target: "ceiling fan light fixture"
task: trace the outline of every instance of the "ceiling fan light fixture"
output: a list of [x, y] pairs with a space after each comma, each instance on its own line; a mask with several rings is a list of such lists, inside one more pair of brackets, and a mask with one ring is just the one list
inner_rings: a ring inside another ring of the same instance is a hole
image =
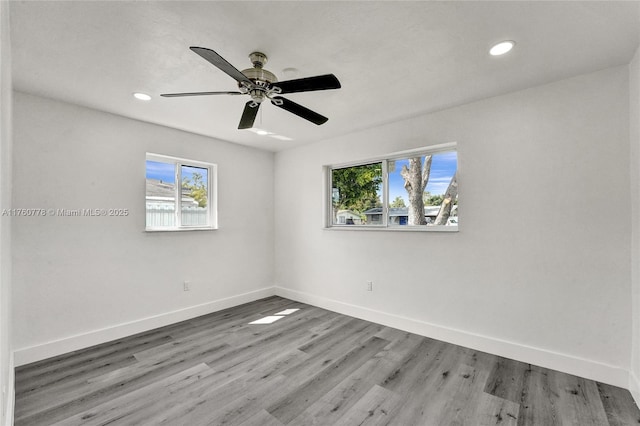
[[494, 45], [489, 51], [490, 55], [495, 56], [500, 56], [505, 54], [512, 50], [512, 48], [515, 46], [515, 42], [511, 40], [505, 40]]
[[140, 92], [137, 92], [133, 93], [133, 95], [136, 99], [144, 101], [148, 101], [151, 100], [151, 96], [145, 93]]

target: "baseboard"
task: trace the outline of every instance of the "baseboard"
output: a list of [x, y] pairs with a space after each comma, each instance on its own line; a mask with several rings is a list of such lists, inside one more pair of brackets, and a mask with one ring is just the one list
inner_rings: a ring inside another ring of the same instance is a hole
[[637, 406], [640, 407], [640, 381], [633, 371], [629, 373], [629, 379], [628, 388]]
[[3, 426], [13, 426], [14, 422], [15, 391], [15, 374], [14, 359], [14, 355], [15, 354], [11, 353], [9, 359], [9, 364], [8, 368], [9, 374], [6, 393], [4, 396], [5, 400], [3, 402], [6, 408], [4, 414], [4, 419]]
[[627, 389], [629, 385], [629, 372], [622, 368], [590, 360], [550, 351], [447, 327], [397, 315], [383, 312], [307, 293], [276, 286], [275, 291], [276, 295], [358, 318], [421, 335], [488, 353], [598, 381]]
[[275, 295], [274, 287], [266, 287], [255, 291], [217, 300], [194, 306], [138, 320], [88, 332], [30, 347], [15, 350], [15, 361], [17, 367], [84, 348], [118, 339], [172, 324], [214, 312]]

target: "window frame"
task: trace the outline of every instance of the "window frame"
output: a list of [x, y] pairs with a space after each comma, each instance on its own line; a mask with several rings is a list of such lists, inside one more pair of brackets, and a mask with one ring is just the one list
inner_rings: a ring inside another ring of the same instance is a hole
[[[355, 161], [327, 165], [323, 166], [324, 194], [323, 198], [324, 202], [323, 228], [327, 230], [366, 230], [412, 232], [458, 232], [459, 225], [433, 225], [429, 226], [417, 225], [389, 226], [389, 186], [388, 165], [389, 161], [399, 160], [419, 156], [432, 155], [447, 152], [455, 151], [457, 160], [457, 172], [461, 168], [456, 141], [419, 148], [396, 152], [386, 155]], [[333, 223], [333, 193], [332, 170], [366, 165], [374, 163], [382, 163], [382, 224], [352, 225]], [[461, 176], [458, 172], [458, 182]]]
[[[218, 203], [217, 196], [217, 164], [154, 153], [147, 152], [145, 156], [145, 232], [166, 232], [214, 230], [218, 229], [218, 224], [217, 220], [218, 216], [217, 207]], [[174, 213], [176, 226], [147, 226], [146, 187], [146, 161], [154, 161], [169, 164], [173, 164], [174, 168], [175, 187], [174, 198]], [[182, 197], [183, 193], [182, 184], [182, 166], [207, 169], [207, 205], [208, 203], [207, 225], [182, 225]]]

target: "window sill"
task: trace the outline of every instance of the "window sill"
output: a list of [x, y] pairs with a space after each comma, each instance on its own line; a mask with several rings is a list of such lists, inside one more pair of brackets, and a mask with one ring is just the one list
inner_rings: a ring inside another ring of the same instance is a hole
[[185, 227], [183, 228], [145, 228], [145, 232], [153, 233], [158, 232], [179, 232], [200, 231], [212, 231], [217, 230], [217, 228], [211, 227]]
[[345, 230], [350, 231], [371, 231], [400, 232], [458, 232], [458, 226], [420, 226], [422, 227], [414, 226], [392, 226], [394, 227], [376, 226], [350, 225], [332, 225], [324, 228], [324, 230], [335, 231], [341, 231]]

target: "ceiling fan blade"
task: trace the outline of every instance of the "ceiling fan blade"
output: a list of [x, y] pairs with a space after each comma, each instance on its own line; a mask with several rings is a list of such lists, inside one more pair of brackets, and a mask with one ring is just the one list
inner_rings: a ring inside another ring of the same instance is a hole
[[245, 105], [243, 113], [239, 124], [238, 129], [247, 129], [252, 128], [260, 106], [260, 104], [253, 101], [248, 101]]
[[341, 85], [337, 78], [332, 74], [328, 74], [324, 75], [291, 80], [277, 82], [272, 84], [272, 87], [279, 87], [282, 94], [301, 92], [335, 89], [341, 88]]
[[180, 93], [162, 94], [159, 96], [166, 97], [177, 97], [192, 96], [215, 95], [239, 95], [243, 94], [240, 92], [226, 91], [223, 91], [219, 92], [200, 92], [184, 93]]
[[305, 107], [287, 99], [282, 97], [277, 96], [271, 100], [272, 104], [279, 107], [300, 117], [312, 122], [317, 125], [323, 124], [329, 119]]
[[197, 47], [190, 47], [190, 49], [221, 70], [233, 78], [240, 83], [245, 83], [251, 86], [253, 83], [241, 72], [223, 58], [213, 50], [207, 48]]

